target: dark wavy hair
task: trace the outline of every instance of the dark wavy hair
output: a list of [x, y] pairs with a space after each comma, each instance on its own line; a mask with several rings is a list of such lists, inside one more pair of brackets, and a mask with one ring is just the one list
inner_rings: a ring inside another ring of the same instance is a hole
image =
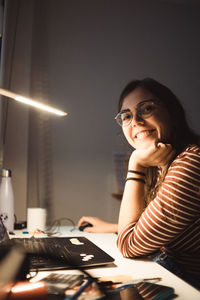
[[[165, 108], [169, 114], [171, 123], [170, 126], [172, 129], [170, 140], [166, 142], [171, 144], [176, 151], [176, 155], [180, 154], [186, 147], [194, 144], [199, 145], [199, 137], [190, 127], [187, 121], [185, 112], [182, 105], [178, 99], [170, 89], [162, 84], [151, 78], [145, 78], [141, 80], [134, 80], [128, 83], [123, 90], [120, 96], [118, 106], [118, 112], [120, 112], [123, 104], [124, 99], [132, 92], [137, 88], [143, 88], [151, 93]], [[146, 206], [152, 200], [154, 199], [165, 177], [167, 170], [165, 170], [165, 173], [161, 174], [159, 181], [157, 181], [157, 167], [149, 167], [147, 171], [146, 182], [145, 189], [146, 187]]]
[[185, 147], [192, 144], [199, 144], [199, 137], [190, 127], [187, 121], [185, 112], [183, 107], [179, 100], [176, 96], [169, 88], [155, 80], [151, 78], [145, 78], [141, 80], [134, 80], [128, 83], [123, 90], [120, 96], [118, 106], [118, 112], [120, 112], [123, 102], [126, 96], [127, 96], [137, 88], [143, 88], [148, 91], [159, 100], [168, 112], [171, 120], [171, 124], [169, 125], [173, 128], [171, 135], [170, 141], [167, 141], [175, 148], [178, 153], [182, 152]]

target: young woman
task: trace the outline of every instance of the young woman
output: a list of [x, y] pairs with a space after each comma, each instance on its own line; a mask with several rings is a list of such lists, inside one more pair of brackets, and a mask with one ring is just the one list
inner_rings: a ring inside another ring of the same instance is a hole
[[188, 126], [183, 108], [177, 98], [167, 87], [152, 79], [147, 78], [142, 80], [136, 80], [129, 83], [122, 92], [119, 103], [119, 112], [116, 119], [121, 126], [127, 140], [134, 150], [130, 157], [126, 182], [119, 215], [117, 244], [124, 257], [132, 257], [153, 256], [155, 261], [200, 289], [200, 153], [199, 138]]
[[200, 289], [200, 154], [199, 137], [188, 126], [183, 108], [177, 98], [167, 87], [152, 79], [147, 78], [143, 80], [136, 80], [129, 83], [122, 92], [119, 102], [117, 121], [120, 125], [127, 140], [134, 149], [130, 158], [126, 182], [120, 211], [118, 224], [112, 224], [95, 217], [82, 217], [78, 224], [85, 222], [91, 223], [94, 227], [87, 227], [84, 231], [93, 232], [119, 232], [117, 244], [124, 257], [133, 257], [151, 256], [157, 262], [196, 287]]

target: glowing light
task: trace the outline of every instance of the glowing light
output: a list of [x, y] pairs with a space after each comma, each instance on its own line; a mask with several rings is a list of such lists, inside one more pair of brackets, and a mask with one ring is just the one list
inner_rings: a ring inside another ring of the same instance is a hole
[[26, 292], [30, 291], [44, 287], [44, 283], [42, 282], [38, 282], [34, 283], [24, 283], [24, 284], [22, 283], [18, 285], [17, 284], [11, 289], [12, 293], [15, 293]]
[[63, 111], [59, 110], [48, 105], [46, 105], [42, 103], [29, 98], [24, 97], [15, 93], [11, 92], [7, 90], [3, 89], [0, 88], [0, 94], [7, 97], [11, 98], [17, 101], [31, 106], [39, 109], [45, 111], [61, 116], [63, 116], [67, 115], [67, 113]]

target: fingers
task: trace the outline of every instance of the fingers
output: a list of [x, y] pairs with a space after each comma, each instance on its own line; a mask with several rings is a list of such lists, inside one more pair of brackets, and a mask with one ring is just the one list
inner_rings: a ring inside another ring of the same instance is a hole
[[163, 143], [164, 142], [159, 142], [155, 145], [157, 145], [157, 147], [164, 147], [169, 148], [167, 147], [172, 147], [171, 144]]
[[175, 155], [176, 151], [173, 148], [171, 144], [158, 143], [158, 148], [157, 157], [155, 157], [155, 161], [157, 161], [159, 167], [160, 166], [166, 166], [172, 159]]
[[88, 222], [92, 224], [93, 221], [93, 217], [88, 216], [85, 216], [81, 217], [81, 218], [78, 222], [77, 226], [79, 227], [80, 226], [85, 222]]
[[146, 168], [152, 166], [158, 166], [163, 167], [168, 165], [173, 157], [174, 157], [176, 153], [171, 144], [164, 143], [160, 141], [159, 141], [152, 143], [149, 147], [142, 149], [138, 149], [134, 150], [130, 157], [129, 162], [129, 168], [132, 169], [136, 166], [140, 166], [144, 168]]
[[162, 142], [160, 142], [152, 144], [151, 148], [146, 158], [147, 164], [150, 166], [166, 166], [171, 160], [174, 156], [175, 154], [175, 150], [173, 149], [171, 144], [167, 144]]
[[173, 149], [171, 144], [167, 144], [159, 143], [159, 147], [162, 154], [163, 152], [163, 157], [167, 156], [172, 153], [175, 153], [175, 150]]
[[[98, 233], [98, 231], [99, 233], [98, 228], [94, 227], [86, 227], [85, 229], [84, 227], [84, 232], [93, 233]], [[101, 232], [101, 231], [100, 230], [100, 232]]]
[[175, 157], [176, 153], [175, 149], [174, 149], [171, 147], [170, 151], [167, 153], [165, 159], [168, 163]]
[[80, 227], [84, 222], [88, 222], [88, 223], [92, 224], [92, 227], [85, 227], [83, 231], [86, 232], [94, 233], [94, 232], [98, 233], [106, 232], [110, 232], [110, 228], [109, 226], [111, 223], [106, 222], [103, 220], [97, 217], [95, 217], [83, 216], [78, 222], [78, 227]]

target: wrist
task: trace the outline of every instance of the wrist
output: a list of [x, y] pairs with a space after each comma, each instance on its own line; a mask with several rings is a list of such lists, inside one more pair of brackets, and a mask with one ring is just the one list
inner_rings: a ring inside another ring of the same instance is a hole
[[138, 172], [143, 174], [139, 174], [145, 176], [147, 172], [147, 167], [145, 167], [137, 163], [129, 163], [128, 168], [128, 172], [131, 171], [129, 172], [133, 172], [133, 171], [137, 173]]
[[142, 172], [146, 174], [147, 170], [147, 167], [142, 164], [141, 162], [140, 155], [138, 155], [138, 151], [140, 150], [135, 150], [130, 157], [128, 166], [128, 170], [134, 170], [140, 172]]
[[146, 176], [146, 173], [141, 171], [136, 170], [132, 170], [128, 169], [128, 173], [135, 174], [133, 175], [138, 175], [144, 177]]

